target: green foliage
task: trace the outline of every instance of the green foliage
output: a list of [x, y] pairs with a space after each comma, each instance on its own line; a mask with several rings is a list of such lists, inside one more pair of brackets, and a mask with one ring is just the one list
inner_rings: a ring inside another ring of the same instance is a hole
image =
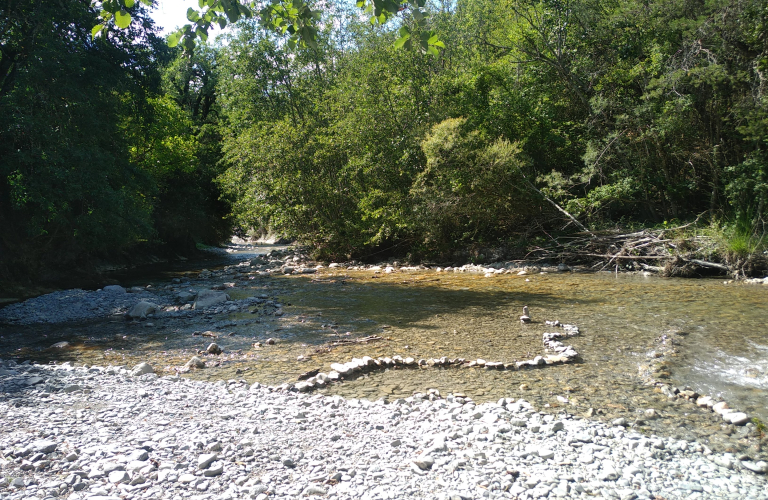
[[145, 47], [138, 43], [130, 47], [130, 53], [110, 44], [93, 45], [90, 36], [91, 13], [78, 2], [66, 2], [66, 9], [40, 7], [38, 2], [19, 2], [12, 10], [2, 12], [9, 21], [6, 42], [2, 46], [3, 91], [0, 96], [0, 220], [2, 247], [23, 259], [62, 249], [76, 253], [86, 248], [97, 251], [131, 243], [151, 236], [150, 207], [143, 192], [151, 189], [151, 179], [129, 162], [129, 144], [119, 133], [119, 117], [132, 111], [126, 95], [135, 95], [139, 84], [134, 75], [121, 67], [123, 59], [132, 58], [140, 67]]
[[491, 141], [477, 130], [467, 130], [466, 119], [448, 119], [434, 126], [421, 145], [427, 160], [425, 167], [415, 179], [411, 192], [414, 201], [415, 225], [428, 251], [444, 250], [457, 246], [491, 241], [500, 234], [511, 234], [517, 227], [525, 225], [535, 206], [530, 190], [525, 188], [521, 172], [524, 165], [519, 144], [512, 144], [503, 138]]
[[[108, 0], [91, 10], [81, 2], [26, 2], [3, 4], [0, 43], [0, 221], [4, 248], [40, 241], [51, 248], [69, 245], [110, 249], [143, 240], [191, 246], [190, 240], [216, 243], [234, 224], [278, 231], [314, 246], [322, 257], [382, 255], [388, 252], [446, 255], [459, 247], [514, 242], [570, 227], [573, 221], [550, 208], [544, 196], [591, 226], [660, 224], [707, 215], [718, 223], [722, 252], [737, 261], [764, 248], [768, 190], [767, 10], [756, 0], [694, 2], [475, 0], [430, 5], [421, 0], [361, 0], [355, 4], [324, 3], [321, 10], [305, 0], [277, 0], [257, 5], [239, 0], [201, 0], [186, 13], [189, 23], [166, 42], [155, 36], [145, 8], [151, 1]], [[237, 23], [224, 43], [207, 42], [210, 26]]]
[[721, 252], [729, 263], [736, 263], [749, 257], [749, 256], [761, 253], [768, 248], [768, 236], [765, 232], [757, 233], [751, 220], [743, 216], [738, 218], [733, 222], [723, 224], [719, 226], [715, 234], [721, 248]]
[[[0, 54], [0, 275], [34, 273], [42, 263], [65, 269], [96, 254], [118, 254], [143, 243], [173, 243], [177, 250], [191, 247], [190, 239], [199, 238], [215, 243], [228, 233], [229, 225], [221, 220], [228, 210], [212, 180], [219, 174], [216, 166], [220, 155], [210, 150], [220, 139], [200, 117], [215, 108], [210, 86], [200, 85], [188, 74], [188, 92], [162, 94], [161, 64], [169, 61], [171, 55], [140, 4], [132, 4], [132, 22], [128, 29], [109, 32], [95, 41], [90, 30], [96, 16], [79, 0], [60, 2], [16, 2], [0, 7], [3, 34]], [[171, 64], [170, 72], [182, 73], [178, 64]], [[191, 103], [202, 113], [184, 108]], [[188, 95], [197, 92], [199, 99]]]

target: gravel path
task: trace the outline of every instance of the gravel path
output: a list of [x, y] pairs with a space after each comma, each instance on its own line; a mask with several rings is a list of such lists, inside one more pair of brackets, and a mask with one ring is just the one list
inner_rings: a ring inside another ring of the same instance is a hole
[[540, 413], [522, 400], [480, 405], [449, 395], [444, 399], [416, 396], [388, 404], [285, 392], [235, 380], [207, 383], [172, 377], [158, 378], [147, 365], [130, 371], [119, 367], [44, 366], [0, 361], [0, 500], [61, 497], [71, 499], [264, 499], [312, 496], [343, 499], [442, 498], [667, 498], [766, 499], [768, 495], [766, 478], [747, 469], [765, 470], [766, 463], [740, 462], [737, 457], [713, 454], [700, 444], [638, 434], [585, 419]]

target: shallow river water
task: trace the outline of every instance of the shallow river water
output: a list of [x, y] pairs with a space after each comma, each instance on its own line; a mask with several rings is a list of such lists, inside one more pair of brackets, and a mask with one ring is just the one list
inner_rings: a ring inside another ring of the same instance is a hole
[[[316, 368], [328, 372], [330, 363], [365, 356], [455, 357], [510, 362], [543, 354], [542, 333], [553, 330], [543, 320], [557, 320], [578, 325], [582, 334], [567, 341], [581, 354], [577, 363], [524, 371], [493, 371], [463, 368], [391, 370], [332, 385], [321, 392], [374, 399], [403, 397], [436, 388], [441, 394], [462, 393], [478, 401], [521, 396], [541, 407], [611, 419], [621, 417], [637, 419], [652, 430], [710, 436], [712, 448], [731, 449], [740, 437], [724, 427], [715, 415], [678, 399], [669, 399], [652, 386], [644, 385], [638, 376], [639, 367], [648, 364], [660, 335], [671, 331], [683, 333], [679, 353], [666, 361], [672, 384], [728, 400], [730, 405], [768, 422], [768, 313], [768, 286], [725, 284], [720, 280], [665, 279], [628, 274], [593, 274], [563, 273], [493, 276], [424, 270], [388, 274], [327, 268], [316, 274], [256, 276], [243, 272], [219, 280], [237, 283], [228, 293], [235, 299], [252, 295], [273, 297], [282, 304], [282, 316], [242, 313], [186, 319], [156, 319], [151, 326], [110, 319], [74, 324], [2, 328], [5, 345], [14, 345], [14, 356], [39, 360], [130, 365], [144, 360], [171, 373], [212, 339], [191, 334], [195, 331], [212, 330], [225, 353], [209, 368], [187, 375], [205, 379], [238, 378], [275, 385], [294, 380], [301, 373]], [[192, 280], [180, 289], [209, 287], [212, 281], [197, 281], [196, 273], [178, 273]], [[46, 348], [56, 341], [70, 340], [74, 347], [65, 351]], [[331, 345], [372, 335], [383, 338], [368, 343]], [[518, 319], [526, 304], [535, 322], [522, 325]], [[650, 422], [642, 421], [646, 409], [655, 408], [661, 418]], [[269, 337], [278, 340], [275, 345], [253, 346]], [[257, 307], [255, 313], [270, 313]], [[155, 280], [154, 286], [168, 285]]]

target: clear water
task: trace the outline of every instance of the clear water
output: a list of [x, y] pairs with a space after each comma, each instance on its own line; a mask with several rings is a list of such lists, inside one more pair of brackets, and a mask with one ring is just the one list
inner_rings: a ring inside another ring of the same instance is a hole
[[[389, 274], [325, 269], [318, 274], [293, 276], [222, 276], [214, 282], [235, 281], [234, 297], [268, 294], [281, 300], [283, 317], [238, 313], [223, 319], [251, 322], [217, 329], [225, 355], [208, 358], [209, 368], [187, 375], [207, 379], [243, 378], [272, 385], [295, 380], [300, 373], [316, 368], [328, 372], [330, 363], [363, 356], [459, 357], [509, 362], [542, 354], [541, 333], [552, 329], [542, 323], [548, 319], [579, 325], [582, 335], [568, 340], [582, 356], [579, 363], [537, 370], [496, 372], [468, 369], [392, 370], [336, 385], [322, 391], [351, 397], [396, 398], [435, 388], [443, 392], [461, 392], [479, 401], [522, 396], [538, 405], [580, 414], [594, 407], [606, 418], [639, 416], [647, 408], [656, 408], [662, 416], [654, 431], [677, 427], [684, 416], [686, 425], [715, 439], [721, 425], [712, 414], [677, 400], [669, 400], [652, 387], [642, 385], [637, 375], [660, 335], [673, 330], [685, 333], [679, 354], [668, 361], [672, 383], [726, 399], [731, 405], [768, 422], [768, 313], [768, 286], [728, 284], [718, 280], [666, 279], [625, 274], [574, 274], [498, 275], [488, 278], [475, 274], [412, 271]], [[221, 322], [222, 318], [198, 319], [193, 322], [156, 319], [152, 328], [109, 319], [80, 324], [4, 328], [0, 333], [7, 354], [39, 360], [131, 365], [145, 360], [169, 374], [213, 340], [191, 333], [212, 329], [206, 322]], [[375, 335], [383, 338], [369, 343], [332, 346], [335, 342]], [[523, 325], [518, 318], [527, 304], [535, 323]], [[52, 342], [70, 340], [74, 348], [63, 350], [49, 349]], [[277, 339], [277, 345], [253, 346], [267, 338]], [[167, 284], [174, 273], [167, 273], [155, 285]], [[725, 436], [721, 450], [732, 446]], [[244, 248], [242, 254], [260, 252]]]

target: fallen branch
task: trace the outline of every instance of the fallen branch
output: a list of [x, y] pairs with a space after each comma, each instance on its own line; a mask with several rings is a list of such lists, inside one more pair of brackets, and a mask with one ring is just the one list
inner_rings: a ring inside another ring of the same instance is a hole
[[572, 215], [564, 209], [540, 190], [532, 183], [528, 179], [522, 172], [522, 170], [519, 171], [527, 185], [545, 199], [549, 203], [555, 208], [569, 218], [573, 222], [583, 231], [589, 234], [593, 237], [596, 237], [593, 233], [582, 224]]
[[716, 263], [701, 260], [697, 259], [682, 259], [690, 263], [696, 264], [702, 267], [712, 268], [721, 270], [727, 273], [731, 272], [731, 270], [728, 266]]

